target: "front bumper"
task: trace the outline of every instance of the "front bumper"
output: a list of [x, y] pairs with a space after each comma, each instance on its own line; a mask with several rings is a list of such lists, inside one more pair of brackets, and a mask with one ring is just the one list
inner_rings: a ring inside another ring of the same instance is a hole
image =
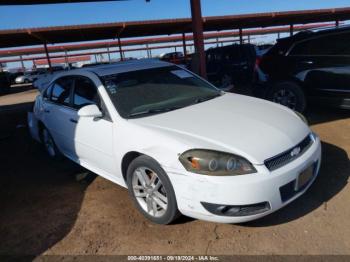
[[[185, 215], [195, 218], [209, 221], [225, 223], [238, 223], [245, 222], [257, 219], [267, 215], [281, 208], [294, 200], [303, 194], [310, 186], [316, 178], [320, 167], [321, 159], [321, 144], [318, 137], [307, 151], [303, 155], [284, 166], [271, 172], [263, 165], [254, 165], [258, 173], [249, 175], [221, 177], [207, 176], [164, 168], [171, 180], [176, 195], [179, 211]], [[268, 202], [269, 209], [259, 214], [243, 216], [227, 216], [217, 215], [210, 212], [203, 206], [203, 203], [209, 203], [221, 205], [236, 206], [245, 206]], [[281, 187], [295, 183], [300, 173], [312, 165], [315, 165], [314, 174], [306, 186], [299, 190], [291, 193], [288, 198], [282, 199]]]

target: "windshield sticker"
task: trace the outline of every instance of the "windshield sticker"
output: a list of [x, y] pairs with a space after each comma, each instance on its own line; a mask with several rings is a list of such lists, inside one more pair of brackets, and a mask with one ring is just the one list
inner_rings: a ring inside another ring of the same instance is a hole
[[117, 85], [112, 81], [106, 81], [106, 89], [112, 94], [116, 94], [117, 90]]
[[182, 79], [187, 78], [193, 77], [193, 75], [192, 75], [188, 72], [184, 70], [180, 70], [182, 69], [178, 70], [171, 71], [171, 73]]

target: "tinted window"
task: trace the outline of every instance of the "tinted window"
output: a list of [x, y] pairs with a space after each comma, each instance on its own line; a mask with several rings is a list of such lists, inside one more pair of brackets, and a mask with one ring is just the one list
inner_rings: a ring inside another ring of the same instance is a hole
[[178, 67], [170, 66], [129, 72], [106, 76], [102, 78], [107, 91], [120, 115], [126, 118], [138, 116], [139, 117], [154, 113], [158, 113], [171, 110], [175, 108], [179, 108], [213, 98], [221, 94], [217, 89], [189, 72]]
[[290, 53], [290, 55], [350, 55], [350, 33], [343, 33], [341, 34], [334, 34], [316, 38], [302, 42], [298, 44], [294, 47]]
[[91, 80], [85, 77], [76, 77], [75, 80], [75, 86], [73, 98], [73, 106], [78, 109], [79, 109], [84, 106], [92, 104], [95, 104], [99, 105], [99, 95], [98, 97], [97, 89]]
[[52, 87], [51, 101], [61, 104], [68, 105], [70, 104], [70, 96], [72, 84], [72, 80], [69, 78], [61, 78], [54, 83]]
[[44, 98], [49, 98], [51, 94], [52, 90], [52, 89], [54, 85], [50, 85], [45, 91], [43, 95]]

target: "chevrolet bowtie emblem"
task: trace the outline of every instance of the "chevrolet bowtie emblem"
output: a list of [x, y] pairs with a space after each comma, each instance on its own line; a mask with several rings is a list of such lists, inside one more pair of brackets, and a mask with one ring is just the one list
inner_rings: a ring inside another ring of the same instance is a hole
[[297, 147], [293, 149], [290, 154], [292, 156], [290, 157], [294, 157], [298, 155], [299, 155], [300, 151], [301, 151], [300, 147]]

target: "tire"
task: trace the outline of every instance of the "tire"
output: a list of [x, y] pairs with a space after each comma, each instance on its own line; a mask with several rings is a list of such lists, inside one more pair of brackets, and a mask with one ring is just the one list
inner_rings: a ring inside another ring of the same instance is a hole
[[293, 82], [282, 82], [275, 84], [272, 90], [268, 95], [268, 99], [273, 102], [281, 104], [288, 107], [293, 110], [300, 112], [304, 112], [306, 108], [306, 100], [305, 95], [303, 91], [300, 87], [300, 86]]
[[137, 208], [146, 218], [155, 223], [160, 224], [169, 224], [176, 220], [181, 215], [178, 209], [175, 194], [171, 183], [166, 173], [155, 160], [147, 156], [143, 155], [138, 157], [132, 161], [127, 170], [127, 182], [129, 194]]
[[50, 157], [54, 159], [61, 159], [62, 157], [62, 155], [56, 145], [52, 136], [48, 130], [47, 128], [43, 127], [41, 131], [41, 139], [42, 143], [44, 146], [45, 150]]

